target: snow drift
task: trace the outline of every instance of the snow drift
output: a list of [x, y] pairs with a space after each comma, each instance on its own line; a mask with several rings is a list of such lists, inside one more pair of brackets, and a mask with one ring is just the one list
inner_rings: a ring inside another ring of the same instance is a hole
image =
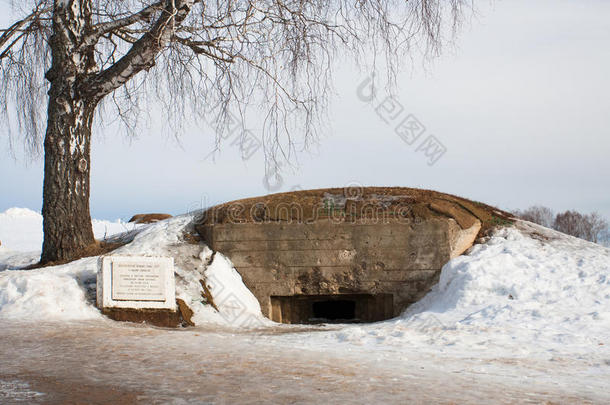
[[[43, 218], [41, 214], [26, 208], [11, 208], [0, 214], [0, 240], [2, 243], [0, 252], [9, 250], [21, 252], [39, 252], [41, 248], [43, 239], [43, 233], [42, 228]], [[97, 239], [103, 239], [108, 236], [115, 234], [133, 230], [140, 226], [132, 223], [125, 222], [119, 219], [115, 221], [99, 220], [94, 219], [92, 222], [94, 234]]]
[[[534, 355], [553, 356], [560, 352], [589, 353], [593, 347], [601, 353], [610, 345], [610, 249], [519, 220], [513, 227], [499, 229], [464, 255], [453, 259], [443, 267], [439, 283], [419, 302], [413, 305], [400, 317], [372, 325], [343, 325], [340, 330], [316, 334], [316, 343], [344, 342], [405, 350], [422, 349], [456, 351], [468, 356], [472, 351], [491, 350], [496, 355], [503, 350], [512, 355], [530, 356]], [[170, 255], [176, 257], [177, 297], [183, 299], [194, 312], [192, 320], [197, 325], [216, 324], [238, 327], [259, 327], [273, 324], [262, 316], [258, 302], [243, 283], [239, 274], [227, 258], [200, 245], [188, 245], [180, 238], [194, 217], [185, 215], [140, 228], [132, 242], [115, 252], [122, 255]], [[94, 319], [102, 317], [94, 306], [96, 258], [87, 258], [66, 265], [30, 271], [8, 269], [0, 272], [0, 318], [53, 319]], [[10, 210], [0, 215], [0, 230], [10, 228], [22, 235], [36, 235], [39, 231], [34, 214]], [[17, 267], [27, 258], [0, 246], [0, 268]], [[206, 299], [202, 279], [213, 297], [213, 303]]]
[[[9, 250], [7, 245], [0, 248], [0, 319], [70, 320], [100, 318], [101, 314], [95, 306], [95, 286], [97, 270], [97, 257], [85, 258], [68, 264], [33, 270], [18, 270], [18, 268], [37, 262], [39, 251], [22, 253]], [[243, 283], [241, 277], [227, 258], [220, 254], [214, 254], [207, 247], [191, 246], [199, 256], [197, 264], [199, 272], [176, 264], [177, 283], [176, 297], [184, 300], [194, 312], [193, 322], [200, 325], [209, 323], [235, 327], [257, 327], [272, 323], [262, 316], [259, 303]], [[184, 215], [150, 225], [138, 226], [131, 242], [113, 252], [123, 256], [138, 255], [172, 256], [182, 259], [190, 253], [183, 250], [191, 247], [180, 238], [193, 220], [193, 215]], [[10, 233], [28, 235], [34, 240], [41, 231], [41, 215], [29, 210], [11, 209], [0, 215], [0, 236]], [[113, 231], [125, 232], [126, 228], [122, 222], [94, 221], [94, 229], [97, 223], [96, 236], [111, 236]], [[9, 246], [18, 246], [29, 250], [34, 245], [26, 237], [18, 244], [17, 238], [11, 237]], [[204, 280], [213, 297], [214, 304], [206, 302], [200, 280]]]
[[345, 328], [333, 336], [339, 340], [364, 345], [388, 345], [423, 344], [433, 350], [459, 350], [468, 347], [467, 356], [473, 351], [487, 351], [495, 357], [505, 350], [513, 355], [530, 356], [537, 354], [546, 357], [561, 353], [587, 353], [594, 349], [602, 348], [610, 342], [610, 249], [530, 223], [519, 221], [514, 227], [499, 229], [483, 243], [474, 246], [466, 255], [455, 258], [443, 267], [439, 283], [421, 300], [412, 306], [399, 318], [372, 326], [357, 326]]

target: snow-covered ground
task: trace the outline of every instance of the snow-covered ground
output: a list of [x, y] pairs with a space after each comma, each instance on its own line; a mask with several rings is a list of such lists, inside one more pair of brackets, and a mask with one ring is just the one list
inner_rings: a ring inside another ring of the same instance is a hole
[[[22, 267], [36, 262], [39, 257], [43, 239], [43, 233], [42, 229], [43, 219], [41, 214], [26, 208], [11, 208], [0, 214], [0, 270], [4, 270], [7, 266]], [[132, 231], [143, 226], [125, 222], [119, 219], [115, 221], [99, 220], [92, 220], [94, 234], [97, 239], [104, 239], [109, 236], [120, 233]]]
[[[412, 306], [399, 318], [373, 325], [347, 327], [335, 335], [337, 340], [378, 347], [416, 345], [425, 350], [442, 350], [457, 354], [461, 352], [470, 356], [474, 353], [550, 359], [568, 354], [579, 356], [592, 356], [596, 353], [610, 354], [606, 345], [610, 345], [610, 249], [531, 224], [522, 222], [511, 228], [500, 229], [483, 244], [475, 245], [468, 254], [454, 259], [443, 268], [439, 282], [427, 296]], [[610, 357], [598, 358], [601, 363]]]
[[[174, 256], [176, 260], [177, 286], [176, 297], [184, 300], [194, 311], [193, 321], [198, 325], [211, 324], [249, 328], [273, 324], [263, 316], [258, 301], [242, 282], [241, 277], [227, 258], [220, 254], [214, 254], [208, 247], [192, 246], [181, 242], [180, 237], [193, 218], [190, 214], [155, 224], [135, 227], [121, 222], [94, 221], [94, 232], [97, 237], [108, 237], [117, 233], [137, 231], [134, 241], [114, 251], [119, 255], [153, 255]], [[42, 220], [39, 214], [26, 209], [10, 209], [0, 215], [0, 236], [9, 242], [0, 246], [0, 313], [0, 319], [61, 320], [85, 320], [101, 318], [101, 314], [94, 306], [94, 297], [97, 269], [97, 257], [84, 258], [68, 264], [32, 270], [19, 270], [19, 268], [36, 262], [40, 255], [40, 250], [21, 252], [12, 250], [10, 246], [19, 246], [31, 250], [33, 245], [25, 238], [20, 239], [17, 235], [21, 232], [34, 238], [42, 234]], [[219, 311], [203, 302], [200, 279], [205, 279]], [[190, 261], [187, 269], [179, 264], [198, 254], [199, 272], [191, 270]]]
[[[458, 396], [460, 389], [487, 392], [479, 383], [511, 394], [497, 402], [543, 401], [578, 402], [587, 401], [602, 403], [610, 401], [607, 383], [610, 379], [610, 249], [558, 233], [531, 223], [518, 222], [511, 228], [499, 229], [485, 241], [444, 266], [439, 283], [432, 291], [398, 318], [373, 324], [302, 327], [275, 324], [262, 318], [258, 303], [244, 285], [228, 259], [201, 246], [180, 244], [180, 236], [193, 217], [181, 216], [142, 228], [133, 241], [116, 252], [125, 255], [148, 254], [176, 256], [177, 296], [185, 300], [195, 312], [194, 321], [198, 326], [182, 333], [118, 325], [102, 317], [93, 304], [97, 258], [87, 258], [63, 266], [29, 271], [11, 269], [36, 260], [37, 252], [15, 252], [19, 246], [31, 250], [30, 238], [40, 238], [40, 223], [30, 211], [10, 210], [0, 215], [0, 271], [0, 298], [0, 324], [5, 323], [4, 341], [18, 340], [21, 322], [61, 322], [65, 329], [77, 330], [95, 346], [96, 338], [111, 350], [126, 341], [123, 333], [149, 341], [152, 347], [164, 347], [163, 339], [179, 340], [186, 364], [199, 363], [188, 356], [221, 356], [234, 350], [249, 350], [251, 355], [268, 355], [275, 365], [267, 371], [271, 374], [288, 374], [300, 352], [307, 365], [315, 366], [314, 357], [335, 359], [332, 364], [367, 364], [371, 372], [353, 371], [346, 365], [336, 372], [337, 383], [351, 385], [350, 376], [372, 380], [362, 382], [373, 386], [375, 375], [395, 375], [396, 379], [386, 380], [387, 388], [402, 392], [413, 385], [411, 378], [429, 387], [442, 386], [447, 394], [418, 399], [470, 402], [489, 402], [471, 393]], [[219, 311], [202, 301], [199, 280], [206, 277]], [[58, 358], [70, 347], [65, 345], [56, 353], [44, 340], [51, 358]], [[13, 366], [21, 360], [7, 351], [4, 362]], [[243, 370], [255, 380], [261, 377], [256, 370]], [[25, 349], [20, 353], [35, 363], [36, 357]], [[169, 362], [172, 373], [183, 366]], [[312, 370], [293, 376], [307, 379]], [[344, 396], [363, 401], [371, 396]], [[283, 370], [275, 363], [283, 361], [289, 365]], [[45, 323], [38, 332], [54, 329]], [[16, 377], [11, 384], [19, 384], [24, 380]], [[40, 335], [33, 326], [32, 335]], [[320, 401], [322, 396], [309, 396]], [[230, 373], [220, 373], [230, 379]], [[178, 397], [188, 399], [188, 393]]]
[[[26, 208], [11, 208], [0, 214], [0, 241], [5, 249], [22, 252], [40, 251], [43, 239], [42, 224], [43, 219], [41, 214]], [[139, 226], [132, 223], [128, 223], [118, 219], [116, 221], [98, 220], [93, 220], [93, 230], [96, 238], [101, 239], [107, 236], [132, 230]]]

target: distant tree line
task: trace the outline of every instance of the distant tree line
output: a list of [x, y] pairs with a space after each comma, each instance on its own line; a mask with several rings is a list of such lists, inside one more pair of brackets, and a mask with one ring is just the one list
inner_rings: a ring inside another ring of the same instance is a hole
[[607, 245], [610, 244], [610, 235], [609, 224], [601, 215], [596, 212], [588, 214], [582, 214], [574, 210], [570, 210], [560, 213], [555, 214], [550, 208], [543, 206], [532, 206], [524, 210], [519, 210], [515, 211], [515, 215], [521, 219], [536, 223], [546, 227], [554, 229], [563, 233], [593, 242]]

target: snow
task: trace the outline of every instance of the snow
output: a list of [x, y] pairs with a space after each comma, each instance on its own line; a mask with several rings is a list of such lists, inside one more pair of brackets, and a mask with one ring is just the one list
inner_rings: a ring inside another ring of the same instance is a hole
[[[610, 249], [562, 234], [531, 223], [518, 222], [516, 227], [498, 229], [485, 243], [476, 245], [465, 255], [453, 259], [443, 268], [439, 283], [419, 302], [411, 306], [401, 317], [373, 325], [346, 326], [332, 336], [336, 341], [365, 345], [403, 345], [406, 341], [424, 343], [431, 349], [442, 347], [477, 347], [483, 338], [510, 352], [516, 345], [525, 356], [533, 352], [551, 354], [558, 351], [586, 352], [590, 346], [604, 344], [610, 339]], [[66, 265], [29, 271], [18, 270], [0, 272], [0, 317], [9, 318], [43, 317], [47, 319], [90, 319], [99, 313], [86, 298], [87, 283], [94, 283], [96, 272], [96, 258], [87, 258]], [[206, 248], [195, 247], [199, 262], [197, 273], [176, 265], [182, 283], [177, 283], [177, 297], [186, 301], [195, 312], [193, 320], [196, 324], [216, 323], [236, 327], [272, 325], [262, 315], [258, 301], [243, 283], [241, 277], [227, 258]], [[38, 252], [26, 252], [39, 245], [41, 215], [25, 208], [12, 208], [0, 214], [0, 234], [6, 242], [0, 249], [0, 269], [17, 268], [36, 260]], [[114, 252], [119, 255], [153, 255], [180, 256], [175, 247], [181, 244], [181, 235], [193, 219], [192, 215], [185, 215], [140, 228], [133, 241]], [[95, 220], [96, 236], [107, 235], [129, 229], [121, 221], [113, 222]], [[202, 298], [201, 279], [206, 281], [218, 311]]]
[[11, 208], [0, 214], [0, 242], [2, 243], [0, 253], [7, 250], [24, 251], [31, 251], [40, 250], [42, 243], [42, 215], [26, 208]]
[[409, 308], [401, 317], [372, 325], [347, 326], [325, 337], [325, 341], [345, 342], [377, 349], [391, 347], [409, 350], [415, 345], [421, 350], [450, 352], [456, 355], [471, 356], [473, 351], [481, 354], [547, 358], [565, 354], [586, 355], [595, 350], [607, 354], [610, 341], [610, 249], [552, 231], [530, 223], [520, 222], [516, 227], [500, 229], [483, 244], [475, 245], [466, 255], [455, 258], [443, 267], [439, 283], [421, 300]]
[[[191, 321], [199, 326], [219, 325], [225, 327], [250, 329], [275, 324], [263, 316], [261, 310], [259, 302], [244, 284], [241, 277], [228, 259], [219, 253], [214, 253], [205, 246], [199, 255], [201, 264], [199, 271], [188, 271], [176, 265], [176, 272], [179, 277], [176, 296], [184, 301], [194, 313]], [[200, 280], [204, 280], [207, 287], [213, 298], [213, 304], [203, 301], [204, 292]]]
[[[229, 260], [220, 253], [216, 253], [212, 262], [205, 270], [206, 281], [221, 316], [229, 326], [238, 327], [257, 327], [274, 324], [263, 317], [259, 302], [245, 285], [240, 275]], [[200, 313], [196, 313], [193, 321], [197, 324], [205, 323], [205, 316]], [[209, 249], [202, 251], [202, 260], [208, 255]]]
[[[214, 333], [218, 341], [238, 339], [244, 347], [261, 332], [265, 339], [258, 339], [254, 352], [266, 352], [266, 347], [360, 359], [389, 365], [397, 372], [415, 363], [453, 373], [469, 372], [475, 379], [482, 374], [509, 384], [516, 390], [524, 383], [554, 392], [560, 387], [573, 387], [570, 394], [609, 399], [603, 388], [610, 377], [610, 249], [562, 234], [535, 224], [519, 221], [512, 227], [499, 229], [465, 253], [443, 266], [439, 282], [426, 296], [397, 318], [373, 324], [318, 326], [300, 326], [275, 324], [263, 317], [258, 303], [228, 259], [204, 246], [184, 243], [180, 237], [191, 224], [193, 215], [185, 215], [136, 229], [134, 240], [116, 251], [120, 255], [142, 255], [173, 256], [176, 262], [176, 296], [186, 302], [194, 312], [195, 335], [181, 338], [184, 344], [199, 333]], [[60, 266], [35, 270], [18, 270], [20, 265], [36, 258], [35, 253], [21, 252], [16, 247], [30, 248], [37, 245], [31, 241], [40, 231], [40, 216], [28, 210], [12, 209], [0, 214], [0, 234], [14, 250], [0, 246], [0, 323], [12, 320], [87, 321], [102, 329], [113, 327], [94, 306], [96, 258], [88, 258]], [[205, 298], [201, 280], [205, 280], [216, 308]], [[100, 221], [111, 231], [118, 229], [112, 222]], [[7, 228], [14, 234], [5, 237]]]
[[[102, 316], [94, 306], [95, 284], [97, 269], [97, 257], [87, 258], [63, 265], [34, 270], [16, 270], [19, 268], [36, 262], [40, 252], [16, 252], [8, 250], [0, 250], [0, 269], [14, 269], [0, 273], [0, 319], [88, 320]], [[258, 301], [243, 283], [241, 277], [228, 259], [219, 253], [214, 254], [206, 247], [195, 246], [201, 269], [199, 273], [190, 271], [177, 265], [175, 270], [183, 282], [177, 283], [177, 298], [183, 299], [194, 312], [193, 321], [197, 324], [212, 324], [234, 327], [253, 328], [273, 323], [263, 317]], [[115, 255], [130, 256], [183, 256], [182, 252], [175, 250], [181, 243], [181, 236], [193, 219], [193, 215], [184, 215], [146, 226], [140, 226], [132, 242], [114, 251]], [[0, 228], [33, 236], [40, 232], [41, 220], [40, 215], [27, 209], [10, 209], [0, 216]], [[93, 221], [98, 236], [126, 230], [122, 222]], [[201, 279], [205, 279], [214, 299], [217, 310], [203, 301]], [[23, 242], [20, 246], [30, 248], [29, 243]]]
[[86, 258], [67, 265], [35, 270], [23, 270], [5, 271], [0, 273], [0, 319], [55, 320], [80, 320], [100, 318], [101, 314], [86, 297], [87, 290], [95, 290], [95, 277], [97, 266], [95, 258]]
[[[0, 214], [0, 242], [2, 242], [0, 249], [0, 254], [9, 250], [21, 252], [40, 252], [43, 240], [43, 233], [42, 229], [43, 219], [41, 214], [32, 210], [25, 208], [11, 208]], [[127, 223], [119, 219], [115, 221], [99, 220], [92, 220], [94, 234], [96, 238], [103, 239], [108, 236], [115, 234], [133, 230], [140, 226], [131, 223]]]
[[[97, 258], [86, 258], [66, 265], [34, 270], [23, 270], [1, 271], [8, 269], [18, 269], [37, 262], [39, 258], [42, 241], [42, 216], [37, 212], [24, 208], [11, 208], [0, 214], [0, 278], [0, 319], [61, 320], [89, 319], [100, 318], [100, 313], [91, 303], [91, 297], [95, 290], [95, 279], [97, 271]], [[99, 239], [110, 235], [136, 229], [135, 225], [125, 223], [119, 220], [113, 222], [109, 221], [93, 220], [94, 235]]]

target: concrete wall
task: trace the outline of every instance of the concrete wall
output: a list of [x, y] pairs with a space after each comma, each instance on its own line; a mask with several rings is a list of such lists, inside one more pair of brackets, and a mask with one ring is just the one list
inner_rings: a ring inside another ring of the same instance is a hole
[[[437, 282], [442, 266], [460, 249], [471, 245], [480, 227], [480, 222], [471, 237], [450, 218], [436, 217], [420, 221], [381, 223], [339, 223], [323, 220], [312, 223], [246, 223], [202, 224], [196, 227], [211, 248], [229, 257], [247, 285], [260, 302], [263, 314], [276, 321], [294, 323], [304, 316], [290, 316], [289, 312], [304, 313], [302, 309], [290, 308], [288, 297], [347, 295], [367, 294], [372, 307], [363, 310], [371, 321], [399, 315], [407, 306], [421, 298]], [[378, 295], [384, 299], [374, 299]]]

